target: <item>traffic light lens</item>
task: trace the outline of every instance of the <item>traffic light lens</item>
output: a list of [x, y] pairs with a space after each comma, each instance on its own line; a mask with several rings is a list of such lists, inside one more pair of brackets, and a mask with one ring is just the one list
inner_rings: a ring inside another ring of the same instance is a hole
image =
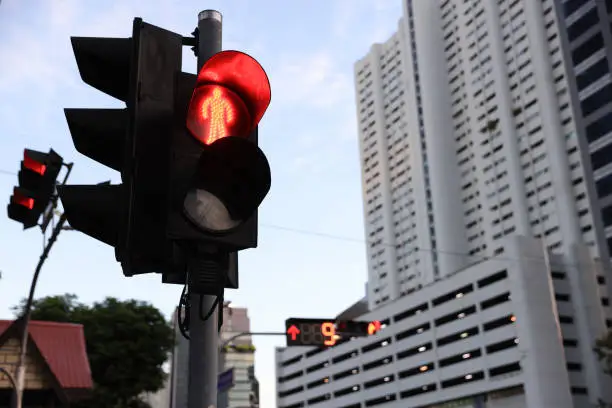
[[46, 165], [35, 160], [28, 155], [27, 151], [24, 151], [24, 167], [28, 169], [41, 175], [41, 176], [45, 174], [47, 166]]
[[229, 136], [238, 136], [247, 137], [250, 131], [251, 119], [249, 111], [240, 97], [230, 90], [222, 86], [216, 85], [205, 85], [195, 89], [189, 107], [187, 118], [187, 127], [193, 136], [204, 144], [209, 145], [222, 138]]
[[184, 208], [185, 214], [189, 220], [199, 227], [206, 230], [218, 232], [224, 232], [232, 229], [238, 226], [243, 220], [233, 220], [227, 208], [218, 197], [205, 190], [199, 189], [194, 189], [188, 192], [184, 201]]
[[15, 189], [13, 193], [12, 202], [19, 205], [31, 210], [34, 207], [35, 201], [33, 198], [28, 197], [21, 193], [16, 189]]

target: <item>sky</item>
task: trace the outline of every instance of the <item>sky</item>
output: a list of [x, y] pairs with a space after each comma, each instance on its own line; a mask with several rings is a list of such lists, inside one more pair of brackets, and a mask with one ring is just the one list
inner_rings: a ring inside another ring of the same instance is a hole
[[[1, 0], [0, 13], [0, 192], [8, 204], [25, 147], [45, 152], [52, 148], [74, 165], [69, 184], [93, 184], [109, 180], [120, 183], [120, 175], [75, 151], [62, 108], [121, 108], [121, 103], [81, 82], [70, 44], [70, 36], [130, 37], [133, 17], [141, 17], [147, 22], [188, 36], [196, 28], [198, 11], [215, 8], [223, 14], [223, 49], [236, 49], [254, 56], [267, 71], [272, 87], [272, 102], [259, 127], [260, 146], [268, 157], [272, 172], [272, 188], [260, 208], [259, 248], [240, 252], [240, 289], [226, 291], [226, 299], [248, 308], [253, 331], [284, 331], [284, 320], [290, 317], [332, 317], [365, 295], [366, 265], [352, 64], [367, 53], [372, 43], [385, 41], [396, 29], [401, 13], [401, 0], [231, 0], [200, 2], [181, 0], [87, 1], [71, 0]], [[43, 268], [36, 292], [37, 297], [74, 292], [85, 304], [111, 297], [149, 301], [170, 318], [182, 288], [163, 284], [157, 274], [125, 278], [111, 248], [77, 231], [66, 231], [61, 234]], [[0, 215], [0, 318], [13, 318], [10, 308], [26, 296], [44, 242], [39, 228], [23, 231], [21, 225]], [[274, 347], [285, 345], [283, 337], [256, 337], [256, 372], [261, 384], [261, 407], [274, 407]], [[183, 71], [195, 73], [196, 60], [187, 46], [183, 56]]]

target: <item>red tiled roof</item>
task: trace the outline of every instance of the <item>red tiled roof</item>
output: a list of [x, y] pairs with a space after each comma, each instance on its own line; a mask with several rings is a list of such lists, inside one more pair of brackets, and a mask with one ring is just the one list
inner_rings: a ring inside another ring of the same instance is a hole
[[[31, 321], [29, 327], [30, 340], [35, 344], [63, 389], [89, 389], [93, 387], [89, 362], [86, 351], [85, 339], [82, 325], [78, 324], [37, 321]], [[13, 321], [0, 320], [0, 336], [12, 325]]]

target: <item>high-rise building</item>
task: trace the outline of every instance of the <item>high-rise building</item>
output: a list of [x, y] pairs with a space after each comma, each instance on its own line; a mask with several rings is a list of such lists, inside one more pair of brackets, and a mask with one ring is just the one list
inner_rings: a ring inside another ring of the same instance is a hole
[[607, 284], [610, 277], [607, 239], [606, 191], [607, 153], [594, 158], [598, 149], [604, 149], [612, 131], [607, 74], [599, 60], [611, 61], [604, 46], [612, 42], [606, 6], [603, 1], [555, 0], [403, 0], [404, 9], [395, 34], [383, 44], [374, 44], [368, 54], [354, 65], [368, 266], [367, 297], [370, 311], [361, 318], [385, 321], [386, 328], [371, 338], [353, 340], [328, 350], [289, 348], [277, 350], [278, 408], [297, 408], [316, 404], [322, 408], [441, 406], [514, 407], [589, 407], [612, 396], [592, 346], [612, 323]]
[[514, 234], [541, 237], [552, 252], [569, 253], [572, 243], [584, 243], [590, 247], [593, 255], [607, 258], [607, 246], [596, 233], [599, 214], [593, 210], [593, 192], [589, 191], [590, 163], [581, 156], [581, 120], [576, 117], [577, 107], [571, 96], [572, 73], [568, 74], [554, 1], [496, 1], [474, 0], [414, 1], [408, 0], [397, 33], [384, 44], [375, 44], [368, 55], [356, 63], [355, 74], [366, 235], [368, 241], [369, 298], [372, 309], [471, 263], [500, 253], [502, 237]]
[[222, 345], [219, 363], [220, 371], [232, 369], [234, 374], [234, 386], [225, 393], [221, 393], [218, 408], [255, 408], [259, 406], [259, 392], [257, 380], [254, 375], [255, 351], [251, 337], [242, 335], [250, 332], [250, 322], [246, 308], [233, 307], [227, 301], [222, 313], [224, 313], [223, 324], [220, 336], [220, 341]]
[[602, 227], [595, 229], [605, 244], [608, 255], [612, 252], [612, 199], [612, 80], [610, 66], [612, 66], [612, 31], [611, 26], [612, 0], [569, 0], [567, 1], [554, 1], [560, 26], [559, 35], [569, 82], [569, 93], [574, 112], [574, 118], [581, 148], [585, 161], [591, 166], [592, 172], [586, 173], [591, 189], [589, 193], [593, 198], [593, 206], [602, 217], [596, 217], [596, 222]]
[[170, 408], [187, 408], [188, 401], [189, 367], [189, 341], [181, 333], [179, 326], [179, 311], [177, 310], [173, 315], [172, 322], [174, 330], [175, 346], [171, 353], [170, 364], [170, 381], [169, 389]]

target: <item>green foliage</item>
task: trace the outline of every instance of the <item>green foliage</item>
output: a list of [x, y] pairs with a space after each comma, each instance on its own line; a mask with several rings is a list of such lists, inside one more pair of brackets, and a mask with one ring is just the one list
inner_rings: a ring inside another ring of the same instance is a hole
[[[77, 296], [73, 294], [64, 294], [66, 295], [51, 296], [41, 299], [33, 301], [32, 310], [32, 319], [36, 320], [60, 322], [74, 322], [77, 314], [87, 307], [77, 302]], [[26, 305], [26, 299], [23, 299], [19, 305], [12, 307], [12, 311], [18, 316], [22, 315]]]
[[[605, 374], [612, 376], [612, 331], [608, 331], [607, 333], [597, 340], [593, 349], [600, 361], [603, 365], [603, 369]], [[612, 404], [599, 400], [597, 408], [612, 408]]]
[[[149, 303], [133, 300], [123, 301], [110, 297], [90, 306], [79, 303], [76, 295], [67, 295], [46, 297], [33, 302], [32, 319], [83, 324], [92, 376], [95, 386], [93, 397], [82, 406], [92, 408], [147, 408], [148, 404], [141, 401], [138, 396], [144, 392], [155, 392], [164, 385], [165, 375], [162, 366], [174, 344], [173, 330], [160, 311]], [[16, 314], [20, 315], [26, 305], [24, 300], [20, 305], [13, 308]]]
[[597, 355], [599, 359], [604, 365], [604, 372], [609, 375], [612, 375], [612, 331], [608, 331], [606, 334], [597, 340], [595, 345], [594, 350]]

